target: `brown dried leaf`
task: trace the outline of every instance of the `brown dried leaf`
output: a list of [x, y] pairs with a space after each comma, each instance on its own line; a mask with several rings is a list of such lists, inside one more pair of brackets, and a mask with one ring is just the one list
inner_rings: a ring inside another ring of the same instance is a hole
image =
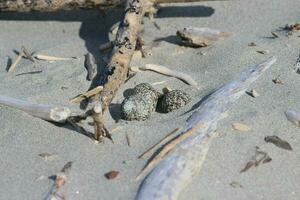
[[290, 150], [291, 152], [292, 148], [291, 145], [286, 141], [283, 140], [277, 136], [267, 136], [264, 138], [265, 142], [270, 143], [272, 143], [278, 147], [283, 149]]
[[105, 174], [105, 177], [110, 180], [113, 179], [114, 179], [119, 175], [119, 171], [118, 171], [113, 170]]
[[239, 123], [233, 123], [232, 126], [233, 129], [237, 131], [245, 132], [250, 130], [250, 127], [245, 124]]

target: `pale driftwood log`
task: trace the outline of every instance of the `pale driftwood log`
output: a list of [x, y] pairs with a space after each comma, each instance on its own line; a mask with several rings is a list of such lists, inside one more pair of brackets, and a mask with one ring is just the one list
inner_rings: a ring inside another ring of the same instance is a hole
[[185, 45], [193, 47], [205, 47], [211, 45], [217, 41], [222, 38], [226, 38], [233, 34], [226, 32], [220, 31], [218, 30], [205, 27], [197, 28], [199, 27], [188, 27], [181, 30], [177, 31], [177, 34]]
[[181, 80], [186, 83], [194, 87], [198, 88], [198, 85], [196, 81], [190, 76], [184, 73], [178, 71], [172, 70], [164, 66], [153, 64], [147, 64], [143, 67], [130, 67], [131, 70], [134, 71], [142, 70], [145, 71], [147, 70], [152, 71], [168, 76], [174, 77]]
[[38, 54], [34, 55], [35, 58], [39, 60], [50, 61], [66, 61], [75, 59], [76, 58], [72, 58], [58, 57], [52, 56], [40, 54]]
[[[85, 9], [109, 9], [120, 6], [124, 5], [126, 2], [126, 0], [64, 0], [66, 1], [60, 0], [29, 0], [31, 1], [25, 0], [0, 0], [0, 11], [15, 11], [19, 12], [40, 11], [48, 11], [46, 12], [53, 11], [62, 10]], [[189, 2], [212, 1], [216, 0], [146, 0], [149, 2], [154, 4], [167, 3], [176, 3]]]
[[252, 82], [259, 78], [262, 73], [268, 69], [277, 59], [273, 57], [262, 63], [252, 67], [241, 75], [238, 79], [231, 82], [223, 86], [217, 90], [201, 103], [199, 107], [187, 121], [187, 130], [182, 133], [183, 134], [187, 133], [191, 130], [200, 125], [204, 125], [193, 134], [183, 141], [160, 162], [145, 179], [142, 184], [136, 197], [136, 200], [164, 200], [166, 199], [173, 200], [177, 199], [180, 193], [200, 170], [209, 149], [213, 137], [215, 137], [215, 129], [216, 131], [218, 121], [226, 117], [226, 113], [229, 108], [239, 97], [243, 95]]
[[6, 96], [2, 95], [0, 95], [0, 105], [8, 106], [25, 112], [32, 116], [37, 117], [44, 120], [61, 123], [64, 123], [66, 120], [71, 114], [71, 112], [69, 108], [63, 107], [50, 106], [48, 105], [36, 104], [26, 101]]

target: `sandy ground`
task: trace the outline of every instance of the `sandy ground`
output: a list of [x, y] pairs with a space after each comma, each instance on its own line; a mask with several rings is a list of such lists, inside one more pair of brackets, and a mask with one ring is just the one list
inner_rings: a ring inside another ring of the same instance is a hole
[[[13, 200], [26, 199], [39, 200], [45, 197], [53, 182], [47, 178], [40, 180], [35, 180], [42, 176], [48, 177], [58, 172], [67, 161], [74, 161], [71, 173], [71, 179], [63, 189], [67, 199], [134, 199], [140, 183], [133, 180], [147, 160], [138, 160], [137, 156], [173, 129], [184, 125], [190, 113], [181, 115], [212, 90], [237, 76], [250, 65], [255, 64], [273, 55], [278, 58], [277, 63], [260, 78], [253, 86], [261, 96], [254, 99], [245, 94], [231, 110], [228, 117], [219, 124], [220, 137], [215, 139], [201, 173], [182, 194], [181, 199], [204, 200], [208, 199], [241, 200], [252, 199], [277, 200], [284, 199], [295, 200], [300, 198], [300, 168], [300, 148], [297, 144], [300, 139], [299, 129], [287, 121], [283, 112], [289, 108], [300, 110], [300, 79], [293, 66], [299, 56], [300, 32], [288, 37], [279, 31], [279, 39], [270, 39], [271, 33], [286, 24], [300, 21], [299, 0], [255, 0], [209, 2], [163, 6], [158, 15], [157, 22], [161, 27], [159, 31], [145, 18], [144, 37], [147, 46], [151, 46], [154, 40], [159, 38], [159, 44], [152, 48], [152, 55], [144, 59], [135, 59], [132, 64], [136, 66], [148, 63], [161, 64], [188, 73], [201, 84], [201, 91], [195, 91], [180, 81], [150, 72], [139, 73], [120, 89], [112, 107], [105, 117], [109, 130], [120, 128], [113, 131], [114, 145], [109, 140], [102, 144], [96, 144], [84, 135], [78, 133], [68, 126], [57, 126], [7, 107], [0, 106], [0, 156], [0, 199]], [[74, 11], [68, 12], [33, 14], [0, 14], [0, 90], [2, 94], [29, 100], [40, 103], [68, 105], [69, 99], [87, 90], [91, 83], [85, 80], [86, 72], [83, 66], [85, 52], [90, 52], [97, 58], [99, 70], [103, 67], [102, 55], [98, 50], [98, 45], [109, 40], [107, 34], [110, 27], [120, 19], [121, 11], [110, 12], [105, 16], [96, 11]], [[158, 90], [167, 85], [174, 89], [184, 89], [194, 96], [193, 102], [186, 107], [170, 114], [154, 113], [150, 120], [143, 122], [127, 122], [120, 120], [119, 105], [126, 94], [126, 90], [141, 82], [152, 82], [167, 81], [163, 84], [155, 86]], [[175, 36], [176, 30], [186, 26], [209, 27], [231, 32], [235, 35], [208, 48], [196, 49], [180, 47], [178, 38]], [[51, 63], [40, 61], [34, 64], [24, 58], [13, 74], [6, 72], [7, 57], [17, 58], [13, 51], [19, 49], [23, 44], [30, 50], [50, 55], [63, 56], [78, 56], [76, 60]], [[243, 174], [238, 173], [253, 155], [255, 146], [268, 153], [272, 159], [270, 163], [262, 165]], [[291, 144], [293, 151], [286, 151], [264, 141], [264, 136], [277, 135]], [[230, 125], [234, 122], [242, 122], [251, 127], [250, 131], [242, 133], [233, 131]], [[120, 176], [114, 180], [107, 180], [103, 175], [110, 170], [120, 170]], [[53, 161], [45, 161], [37, 155], [41, 153], [53, 153], [58, 154]], [[276, 85], [271, 81], [278, 76], [284, 81], [284, 85]], [[42, 69], [43, 73], [15, 76], [18, 74]], [[255, 50], [269, 50], [268, 54], [259, 54]], [[126, 144], [126, 134], [130, 137], [131, 147]], [[249, 42], [255, 42], [258, 47], [248, 47]], [[241, 187], [230, 186], [231, 182], [237, 182]]]

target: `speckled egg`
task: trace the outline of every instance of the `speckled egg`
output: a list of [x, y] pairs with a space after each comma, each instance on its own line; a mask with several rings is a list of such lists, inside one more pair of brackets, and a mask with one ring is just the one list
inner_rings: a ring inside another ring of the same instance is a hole
[[151, 96], [152, 98], [157, 100], [161, 95], [161, 93], [160, 93], [153, 88], [149, 83], [143, 83], [136, 85], [134, 89], [134, 93], [136, 94], [147, 95]]
[[171, 92], [165, 93], [161, 99], [161, 106], [162, 112], [168, 113], [178, 109], [184, 106], [190, 102], [191, 100], [191, 99], [190, 95], [180, 90], [172, 90]]
[[155, 111], [158, 99], [161, 94], [154, 89], [150, 84], [145, 83], [141, 83], [134, 88], [134, 91], [132, 95], [124, 99], [121, 106], [122, 115], [123, 119], [128, 120], [135, 120], [142, 121], [148, 119], [151, 115], [151, 113]]

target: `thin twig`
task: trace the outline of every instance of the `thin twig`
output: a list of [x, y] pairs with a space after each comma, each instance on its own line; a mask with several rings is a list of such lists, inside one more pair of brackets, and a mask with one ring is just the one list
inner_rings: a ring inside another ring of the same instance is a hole
[[161, 151], [158, 153], [154, 159], [150, 161], [138, 175], [136, 178], [136, 180], [138, 180], [145, 175], [152, 169], [163, 159], [165, 155], [173, 149], [174, 149], [175, 146], [184, 140], [189, 137], [193, 134], [198, 130], [205, 127], [205, 124], [198, 124], [197, 126], [182, 134], [178, 136], [163, 147]]
[[14, 71], [16, 67], [19, 63], [24, 55], [24, 53], [22, 52], [20, 52], [17, 58], [13, 64], [12, 64], [8, 70], [8, 72], [10, 72]]
[[170, 140], [171, 140], [171, 137], [172, 139], [174, 133], [178, 132], [181, 128], [177, 128], [175, 129], [169, 133], [164, 137], [156, 143], [149, 148], [137, 158], [140, 159], [145, 159], [147, 156], [153, 152], [153, 150], [160, 146], [164, 143]]

